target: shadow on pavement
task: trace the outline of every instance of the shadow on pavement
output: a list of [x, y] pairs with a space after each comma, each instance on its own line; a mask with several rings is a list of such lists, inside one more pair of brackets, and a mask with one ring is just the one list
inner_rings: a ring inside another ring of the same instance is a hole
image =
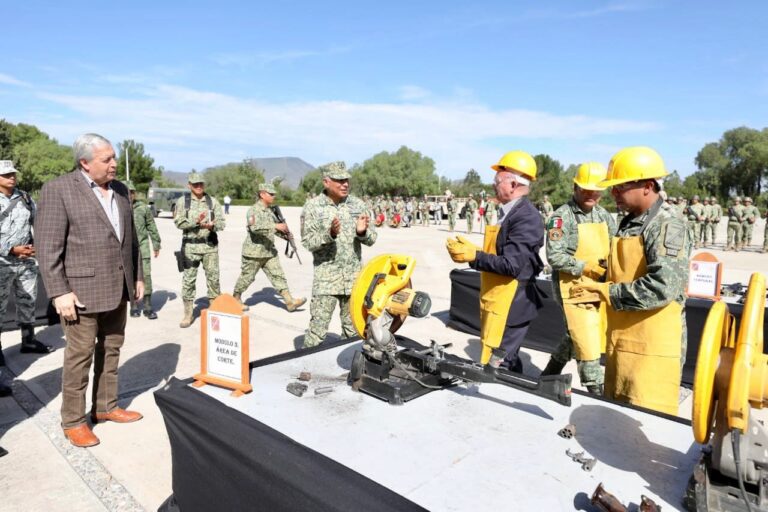
[[153, 308], [156, 312], [162, 310], [166, 303], [173, 300], [177, 299], [177, 293], [171, 292], [164, 290], [154, 291], [152, 294], [152, 304]]

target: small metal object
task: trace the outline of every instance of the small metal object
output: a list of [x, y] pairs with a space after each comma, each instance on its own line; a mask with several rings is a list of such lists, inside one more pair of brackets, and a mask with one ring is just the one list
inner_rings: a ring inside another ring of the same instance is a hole
[[298, 380], [303, 381], [310, 381], [311, 379], [311, 373], [306, 371], [303, 371], [299, 373]]
[[650, 498], [644, 495], [641, 495], [641, 502], [639, 508], [639, 512], [660, 512], [661, 508]]
[[314, 392], [315, 395], [326, 394], [331, 392], [335, 389], [331, 386], [326, 386], [324, 387], [320, 387], [315, 389]]
[[575, 425], [571, 424], [568, 424], [558, 432], [558, 436], [559, 436], [566, 439], [570, 439], [574, 437], [576, 429], [575, 430]]
[[613, 495], [605, 490], [602, 485], [602, 483], [600, 483], [594, 492], [591, 499], [591, 503], [597, 507], [601, 512], [627, 512], [628, 509]]
[[307, 390], [308, 386], [302, 383], [292, 382], [287, 385], [286, 390], [290, 393], [300, 398]]
[[581, 464], [584, 471], [592, 471], [597, 461], [597, 460], [593, 458], [585, 457], [583, 451], [576, 453], [572, 452], [568, 449], [566, 453], [572, 460]]

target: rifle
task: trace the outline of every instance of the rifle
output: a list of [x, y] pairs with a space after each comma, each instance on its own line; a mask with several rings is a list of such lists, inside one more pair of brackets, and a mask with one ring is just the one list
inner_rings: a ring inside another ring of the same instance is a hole
[[[302, 264], [300, 257], [298, 253], [293, 234], [288, 228], [286, 235], [281, 234], [277, 235], [286, 239], [287, 243], [285, 251], [285, 255], [291, 258], [295, 254], [299, 263]], [[270, 206], [277, 223], [285, 223], [287, 228], [287, 223], [278, 205]]]

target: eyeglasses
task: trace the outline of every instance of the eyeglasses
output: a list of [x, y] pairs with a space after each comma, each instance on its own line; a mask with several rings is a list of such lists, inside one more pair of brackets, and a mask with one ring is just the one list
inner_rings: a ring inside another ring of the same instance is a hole
[[504, 182], [512, 182], [517, 183], [515, 179], [511, 177], [506, 177], [508, 178], [498, 179], [494, 179], [493, 183], [495, 187], [496, 186], [497, 186]]
[[203, 187], [205, 184], [201, 182], [197, 183], [191, 183], [191, 186], [194, 187]]

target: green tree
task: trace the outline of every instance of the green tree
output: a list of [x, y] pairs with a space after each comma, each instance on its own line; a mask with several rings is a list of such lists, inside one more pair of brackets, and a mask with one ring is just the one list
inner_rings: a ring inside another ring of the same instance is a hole
[[681, 179], [677, 170], [673, 170], [663, 181], [664, 189], [668, 196], [672, 197], [676, 197], [683, 196], [685, 193], [682, 179]]
[[244, 199], [252, 202], [257, 195], [257, 189], [259, 184], [264, 182], [264, 174], [250, 159], [239, 163], [232, 163], [206, 169], [204, 172], [206, 180], [206, 189], [208, 193], [219, 198], [228, 195], [234, 199]]
[[319, 168], [306, 173], [299, 183], [298, 190], [305, 198], [307, 194], [318, 194], [323, 191], [322, 174]]
[[146, 193], [151, 183], [155, 178], [157, 170], [154, 166], [154, 159], [148, 154], [145, 151], [144, 145], [133, 140], [126, 140], [118, 144], [117, 175], [119, 180], [126, 180], [126, 155], [127, 159], [128, 169], [130, 173], [130, 180], [136, 187], [139, 192]]
[[356, 193], [360, 195], [386, 194], [404, 196], [418, 196], [432, 192], [436, 193], [439, 178], [435, 173], [435, 165], [432, 159], [402, 145], [395, 153], [383, 152], [379, 153], [352, 169], [352, 185]]
[[695, 161], [700, 170], [704, 171], [708, 183], [714, 183], [723, 198], [733, 194], [757, 196], [761, 193], [763, 181], [768, 177], [768, 128], [758, 130], [742, 126], [737, 128], [726, 131], [718, 142], [705, 145], [696, 156]]
[[13, 147], [13, 159], [20, 173], [19, 178], [19, 187], [28, 191], [38, 191], [45, 182], [73, 170], [73, 158], [71, 148], [59, 144], [46, 136], [29, 140]]
[[0, 160], [9, 160], [13, 158], [12, 133], [15, 126], [4, 119], [0, 119]]
[[545, 153], [533, 156], [537, 166], [537, 180], [532, 184], [530, 198], [533, 202], [537, 203], [542, 200], [544, 195], [548, 195], [551, 203], [556, 207], [568, 201], [572, 194], [573, 184], [573, 180], [578, 166], [572, 164], [566, 172], [561, 163]]

